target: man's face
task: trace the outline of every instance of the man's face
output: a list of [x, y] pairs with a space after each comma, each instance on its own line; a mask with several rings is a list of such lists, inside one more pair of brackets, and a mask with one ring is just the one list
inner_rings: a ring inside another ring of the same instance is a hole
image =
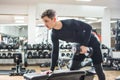
[[45, 25], [48, 29], [52, 29], [55, 25], [55, 23], [56, 19], [54, 18], [52, 19], [46, 16], [42, 18], [43, 21]]

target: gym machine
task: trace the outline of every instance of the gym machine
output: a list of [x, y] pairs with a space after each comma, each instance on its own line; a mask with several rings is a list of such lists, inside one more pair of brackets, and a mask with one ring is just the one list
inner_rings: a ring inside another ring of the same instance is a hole
[[15, 53], [14, 55], [13, 53], [14, 63], [16, 63], [16, 64], [15, 68], [12, 68], [12, 70], [13, 72], [8, 75], [13, 76], [21, 76], [26, 73], [34, 73], [36, 71], [34, 70], [27, 70], [24, 68], [21, 67], [23, 66], [19, 63], [22, 63], [22, 54], [20, 53]]

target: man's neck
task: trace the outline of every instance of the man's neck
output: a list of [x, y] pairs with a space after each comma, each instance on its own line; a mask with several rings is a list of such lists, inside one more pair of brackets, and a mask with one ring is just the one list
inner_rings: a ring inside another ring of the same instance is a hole
[[53, 28], [57, 30], [60, 30], [62, 27], [62, 22], [61, 21], [57, 21], [55, 24], [55, 26]]

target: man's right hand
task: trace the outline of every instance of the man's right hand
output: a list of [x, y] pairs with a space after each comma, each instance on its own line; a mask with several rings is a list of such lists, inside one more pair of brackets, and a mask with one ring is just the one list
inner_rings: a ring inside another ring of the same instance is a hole
[[50, 74], [54, 71], [48, 70], [46, 71], [40, 73], [42, 74]]

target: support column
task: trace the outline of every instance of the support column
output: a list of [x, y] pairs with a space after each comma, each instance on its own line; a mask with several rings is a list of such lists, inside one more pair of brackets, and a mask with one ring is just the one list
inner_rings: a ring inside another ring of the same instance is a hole
[[28, 43], [31, 44], [35, 44], [36, 42], [35, 43], [36, 35], [36, 6], [31, 6], [30, 4], [28, 11]]
[[102, 38], [102, 44], [104, 44], [108, 47], [110, 48], [111, 46], [111, 31], [110, 18], [110, 10], [107, 8], [105, 8], [104, 11], [102, 22], [101, 32]]

